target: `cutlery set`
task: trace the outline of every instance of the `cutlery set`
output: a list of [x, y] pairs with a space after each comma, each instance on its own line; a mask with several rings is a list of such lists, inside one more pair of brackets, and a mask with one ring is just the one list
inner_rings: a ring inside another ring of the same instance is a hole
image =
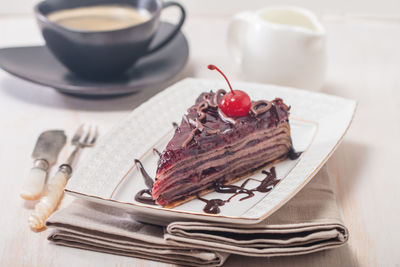
[[67, 181], [71, 177], [75, 160], [80, 150], [85, 147], [90, 147], [95, 145], [98, 135], [98, 131], [97, 127], [87, 126], [81, 125], [77, 130], [72, 138], [71, 143], [74, 149], [64, 163], [60, 165], [55, 175], [45, 184], [48, 171], [51, 166], [56, 163], [57, 159], [59, 153], [66, 143], [67, 138], [63, 130], [52, 130], [43, 132], [39, 137], [35, 146], [32, 156], [34, 160], [34, 166], [31, 170], [22, 187], [20, 195], [23, 199], [30, 200], [36, 200], [40, 198], [28, 220], [30, 227], [34, 230], [39, 230], [44, 227], [45, 221], [56, 208], [62, 197]]
[[32, 156], [34, 160], [34, 166], [31, 170], [28, 176], [25, 180], [21, 190], [20, 194], [23, 199], [30, 200], [34, 200], [39, 198], [43, 189], [49, 168], [57, 161], [58, 154], [64, 146], [66, 142], [66, 136], [64, 131], [58, 130], [50, 130], [42, 133], [39, 137], [35, 146]]

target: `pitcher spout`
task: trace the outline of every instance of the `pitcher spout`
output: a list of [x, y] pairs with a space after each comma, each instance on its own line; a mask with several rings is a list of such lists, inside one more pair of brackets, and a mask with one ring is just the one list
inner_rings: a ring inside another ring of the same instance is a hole
[[305, 9], [299, 7], [289, 6], [278, 6], [276, 7], [271, 7], [263, 9], [258, 11], [258, 15], [259, 19], [270, 25], [270, 26], [280, 28], [280, 29], [285, 28], [289, 30], [293, 30], [316, 35], [325, 35], [325, 29], [319, 21], [317, 17], [311, 12]]

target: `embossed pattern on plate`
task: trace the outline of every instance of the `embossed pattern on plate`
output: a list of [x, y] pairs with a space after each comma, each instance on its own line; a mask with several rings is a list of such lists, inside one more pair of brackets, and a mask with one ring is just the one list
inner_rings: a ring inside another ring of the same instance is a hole
[[[137, 178], [129, 177], [133, 172], [133, 159], [145, 157], [147, 151], [162, 140], [171, 130], [171, 122], [179, 122], [186, 109], [192, 105], [199, 94], [204, 91], [215, 90], [226, 87], [223, 81], [214, 81], [199, 79], [185, 79], [168, 88], [141, 105], [103, 137], [90, 156], [84, 160], [68, 183], [66, 191], [75, 196], [125, 209], [140, 219], [154, 223], [163, 224], [173, 220], [186, 219], [191, 219], [250, 224], [258, 222], [271, 214], [297, 193], [304, 185], [308, 183], [329, 157], [340, 142], [351, 122], [356, 106], [355, 101], [328, 95], [288, 88], [269, 85], [246, 83], [235, 83], [234, 87], [246, 91], [252, 99], [272, 99], [276, 97], [282, 97], [287, 104], [291, 105], [291, 114], [293, 131], [292, 136], [296, 148], [302, 149], [308, 147], [306, 152], [293, 165], [283, 162], [279, 168], [283, 179], [269, 194], [254, 199], [251, 203], [244, 201], [234, 203], [241, 208], [233, 209], [229, 208], [221, 210], [221, 214], [215, 215], [203, 213], [197, 199], [174, 209], [167, 209], [156, 206], [150, 206], [135, 202], [133, 198], [141, 185]], [[154, 167], [149, 167], [154, 172]], [[146, 161], [146, 165], [152, 161]]]

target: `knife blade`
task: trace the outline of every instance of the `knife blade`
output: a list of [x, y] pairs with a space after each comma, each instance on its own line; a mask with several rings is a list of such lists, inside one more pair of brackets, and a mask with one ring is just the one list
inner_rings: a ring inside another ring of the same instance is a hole
[[34, 159], [34, 165], [29, 174], [24, 181], [23, 186], [21, 190], [20, 195], [23, 199], [30, 200], [38, 199], [42, 192], [46, 178], [49, 167], [53, 165], [56, 161], [59, 153], [65, 144], [66, 142], [66, 136], [63, 130], [49, 130], [40, 134], [38, 138], [32, 154], [32, 158]]

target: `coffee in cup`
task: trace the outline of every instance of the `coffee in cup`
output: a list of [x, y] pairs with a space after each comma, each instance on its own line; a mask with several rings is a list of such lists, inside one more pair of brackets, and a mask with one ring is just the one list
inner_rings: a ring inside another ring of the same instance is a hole
[[[47, 0], [35, 5], [35, 14], [47, 46], [57, 59], [72, 72], [87, 79], [106, 80], [122, 74], [135, 64], [140, 58], [155, 52], [166, 45], [177, 35], [185, 20], [185, 10], [178, 2], [163, 2], [159, 0]], [[152, 40], [159, 26], [159, 19], [162, 10], [172, 6], [178, 7], [181, 13], [178, 23], [165, 39], [157, 44], [152, 45]]]
[[134, 26], [146, 22], [151, 18], [151, 14], [146, 9], [138, 9], [132, 6], [112, 5], [98, 5], [100, 6], [81, 7], [56, 11], [47, 15], [48, 20], [70, 29], [84, 31], [107, 31], [118, 30]]

